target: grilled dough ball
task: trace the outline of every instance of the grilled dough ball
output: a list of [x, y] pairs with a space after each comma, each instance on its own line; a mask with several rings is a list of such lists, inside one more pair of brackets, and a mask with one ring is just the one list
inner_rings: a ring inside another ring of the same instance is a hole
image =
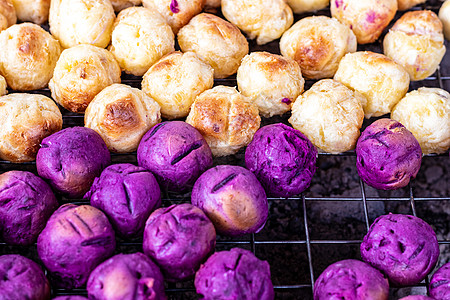
[[214, 78], [224, 78], [236, 73], [242, 58], [247, 54], [249, 49], [247, 40], [236, 26], [212, 14], [203, 13], [196, 16], [185, 26], [178, 32], [178, 41], [182, 52], [193, 51], [203, 60], [209, 63], [214, 68]]
[[12, 0], [16, 13], [18, 20], [23, 21], [29, 21], [37, 24], [41, 24], [45, 23], [48, 19], [50, 4], [51, 0]]
[[99, 47], [104, 48], [109, 44], [111, 37], [111, 33], [115, 17], [114, 10], [110, 0], [52, 0], [49, 13], [49, 19], [50, 31], [60, 42], [65, 49], [80, 44], [91, 44]]
[[205, 8], [207, 8], [211, 9], [221, 7], [221, 0], [206, 0], [205, 3]]
[[400, 11], [407, 10], [419, 4], [424, 3], [427, 1], [425, 0], [397, 0], [398, 4], [398, 10]]
[[366, 118], [375, 117], [383, 115], [390, 112], [393, 107], [408, 91], [410, 80], [408, 73], [399, 65], [385, 56], [381, 54], [366, 51], [360, 52], [350, 53], [344, 56], [334, 77], [335, 80], [339, 81], [348, 87], [359, 92], [366, 97], [367, 102], [363, 104], [364, 113]]
[[0, 75], [0, 96], [2, 96], [6, 94], [7, 94], [7, 85], [6, 81], [4, 77]]
[[21, 94], [17, 93], [0, 97], [0, 134], [0, 158], [6, 160], [14, 162], [25, 162], [35, 160], [38, 149], [42, 139], [62, 129], [62, 117], [61, 113], [53, 100], [45, 96], [38, 94]]
[[444, 33], [446, 39], [449, 40], [450, 38], [450, 0], [446, 0], [442, 5], [439, 11], [439, 17], [443, 25]]
[[257, 107], [248, 102], [247, 98], [243, 96], [232, 87], [217, 86], [212, 89], [205, 91], [197, 97], [186, 120], [186, 122], [196, 128], [204, 137], [211, 149], [214, 156], [224, 156], [234, 154], [241, 148], [249, 144], [260, 125], [260, 119]]
[[349, 26], [355, 34], [359, 44], [372, 43], [380, 36], [384, 28], [387, 27], [390, 22], [394, 17], [397, 10], [397, 0], [331, 0], [330, 5], [331, 15], [336, 18], [341, 22]]
[[94, 130], [102, 137], [110, 151], [122, 153], [135, 151], [142, 137], [148, 130], [161, 121], [160, 116], [160, 107], [154, 100], [138, 89], [121, 84], [114, 84], [107, 87], [97, 94], [87, 108], [85, 114], [85, 126]]
[[329, 5], [330, 1], [331, 0], [287, 0], [287, 4], [290, 6], [294, 13], [298, 14], [315, 11], [325, 8]]
[[222, 0], [222, 13], [230, 22], [238, 27], [246, 33], [250, 39], [256, 39], [257, 45], [262, 45], [279, 38], [293, 23], [293, 12], [284, 0], [273, 0], [269, 1], [265, 0]]
[[338, 67], [339, 62], [346, 53], [351, 52], [355, 52], [357, 48], [357, 43], [355, 35], [347, 26], [342, 24], [334, 18], [329, 18], [325, 16], [312, 16], [300, 20], [284, 33], [280, 41], [280, 48], [282, 55], [296, 60], [300, 66], [302, 73], [306, 78], [313, 79], [329, 78], [334, 75]]
[[385, 37], [383, 44], [384, 54], [399, 64], [403, 66], [410, 76], [412, 81], [422, 80], [434, 73], [439, 65], [446, 51], [444, 45], [443, 26], [437, 15], [431, 11], [424, 10], [422, 11], [411, 11], [404, 14], [394, 25]]
[[437, 153], [442, 153], [448, 150], [450, 146], [450, 95], [447, 91], [437, 88], [427, 88], [423, 87], [409, 93], [395, 106], [391, 114], [391, 118], [403, 124], [408, 130], [412, 132], [415, 137], [418, 141], [424, 154]]
[[294, 60], [277, 55], [265, 52], [253, 52], [244, 57], [237, 73], [237, 82], [239, 90], [242, 94], [250, 99], [250, 102], [258, 106], [260, 114], [266, 117], [270, 117], [274, 115], [281, 115], [290, 110], [292, 104], [298, 96], [303, 92], [304, 84], [304, 80], [299, 66]]
[[157, 61], [163, 56], [168, 53], [174, 51], [174, 36], [170, 27], [158, 12], [142, 7], [131, 7], [120, 12], [114, 24], [111, 45], [109, 49], [113, 54], [117, 60], [121, 68], [126, 72], [137, 76], [141, 76]]
[[39, 26], [31, 23], [22, 23], [10, 27], [0, 33], [0, 72], [5, 78], [9, 87], [15, 90], [23, 90], [21, 91], [40, 89], [46, 87], [53, 74], [54, 69], [61, 52], [61, 47], [58, 41], [55, 39], [46, 31]]
[[129, 7], [141, 5], [142, 4], [142, 0], [111, 0], [111, 2], [115, 11], [116, 12], [120, 12], [120, 11]]
[[188, 114], [191, 106], [197, 96], [206, 90], [212, 88], [214, 81], [213, 75], [214, 71], [210, 65], [200, 60], [196, 54], [192, 52], [181, 53], [177, 51], [166, 56], [156, 63], [145, 73], [142, 83], [142, 90], [158, 102], [161, 107], [161, 113], [163, 117], [170, 119], [186, 117]]
[[11, 0], [0, 0], [0, 31], [1, 31], [16, 23], [17, 21], [16, 13], [15, 9]]
[[106, 87], [114, 83], [120, 83], [120, 77], [121, 73], [120, 68], [114, 57], [108, 50], [90, 45], [79, 45], [63, 51], [56, 65], [53, 77], [49, 83], [49, 87], [52, 93], [52, 98], [65, 108], [73, 112], [82, 113], [94, 97], [102, 90]]
[[202, 11], [205, 4], [205, 0], [142, 0], [144, 6], [153, 10], [157, 10], [164, 18], [170, 26], [175, 34], [185, 25], [196, 15]]

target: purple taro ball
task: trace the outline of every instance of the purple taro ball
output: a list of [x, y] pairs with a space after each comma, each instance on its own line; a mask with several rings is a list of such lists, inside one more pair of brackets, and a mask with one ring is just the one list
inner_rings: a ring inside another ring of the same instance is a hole
[[164, 189], [177, 192], [184, 191], [191, 187], [199, 176], [206, 170], [212, 166], [212, 156], [210, 148], [200, 133], [193, 126], [181, 121], [162, 122], [155, 126], [143, 136], [137, 151], [137, 158], [139, 166], [143, 167], [151, 171], [156, 177], [158, 181]]
[[36, 242], [38, 236], [45, 226], [47, 221], [51, 215], [58, 207], [58, 203], [51, 189], [44, 180], [29, 172], [23, 171], [10, 171], [0, 175], [0, 235], [2, 240], [9, 244], [18, 245], [30, 245]]
[[190, 204], [184, 203], [185, 204], [175, 205], [165, 208], [161, 208], [152, 213], [147, 221], [144, 233], [143, 247], [144, 253], [153, 259], [160, 266], [166, 280], [171, 281], [178, 281], [187, 279], [193, 277], [200, 266], [214, 250], [216, 241], [216, 233], [213, 224], [199, 208]]
[[450, 300], [450, 263], [447, 263], [437, 270], [433, 275], [431, 279], [429, 289], [430, 287], [430, 294], [433, 298], [443, 300]]
[[153, 210], [161, 206], [161, 195], [159, 186], [153, 174], [144, 168], [135, 166], [131, 164], [115, 164], [106, 168], [99, 177], [95, 179], [90, 191], [83, 197], [90, 200], [91, 205], [103, 211], [108, 217], [116, 231], [121, 236], [130, 238], [138, 234], [142, 233], [146, 220]]
[[434, 267], [437, 261], [439, 254], [439, 246], [437, 240], [436, 235], [431, 226], [421, 219], [410, 215], [394, 214], [379, 216], [371, 226], [360, 247], [362, 259], [381, 271], [386, 274], [392, 284], [396, 286], [408, 286], [417, 284], [423, 280], [426, 276]]
[[252, 141], [248, 146], [245, 153], [245, 160], [246, 166], [250, 171], [254, 173], [263, 186], [268, 195], [279, 197], [290, 197], [300, 193], [309, 187], [312, 178], [316, 170], [317, 149], [301, 132], [286, 125], [279, 123], [262, 127], [256, 133]]
[[83, 127], [71, 127], [60, 131], [49, 136], [42, 141], [41, 146], [37, 154], [36, 165], [39, 176], [47, 180], [54, 189], [69, 198], [81, 198], [89, 189], [95, 177], [99, 176], [103, 169], [109, 165], [111, 160], [110, 154], [106, 145], [98, 133], [91, 129]]
[[314, 286], [314, 300], [345, 299], [350, 300], [374, 299], [379, 300], [387, 300], [389, 295], [389, 287], [388, 280], [382, 274], [382, 273], [368, 264], [358, 260], [349, 259], [337, 262], [327, 267], [319, 277]]
[[357, 162], [357, 171], [362, 180], [369, 185], [377, 189], [388, 190], [398, 189], [408, 185], [410, 179], [415, 178], [421, 166], [422, 152], [419, 143], [410, 131], [397, 121], [389, 119], [379, 119], [366, 128], [361, 135], [357, 142], [356, 148]]
[[269, 300], [274, 299], [274, 291], [271, 279], [270, 268], [269, 264], [265, 261], [261, 261], [250, 251], [239, 248], [234, 248], [229, 251], [215, 252], [201, 267], [195, 277], [195, 286], [198, 294], [202, 295], [204, 300], [210, 300], [219, 299], [223, 300], [246, 299]]
[[164, 279], [157, 265], [149, 258], [141, 253], [134, 253], [132, 254], [119, 254], [112, 257], [96, 267], [89, 277], [87, 288], [89, 299], [102, 300], [162, 300], [166, 299], [164, 288]]

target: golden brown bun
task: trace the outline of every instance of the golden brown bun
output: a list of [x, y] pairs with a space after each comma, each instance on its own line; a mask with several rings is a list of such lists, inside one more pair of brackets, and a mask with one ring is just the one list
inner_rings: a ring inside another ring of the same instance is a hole
[[213, 70], [211, 66], [199, 59], [195, 53], [191, 52], [182, 53], [177, 51], [170, 54], [164, 57], [150, 68], [144, 75], [142, 83], [142, 90], [151, 97], [156, 100], [161, 107], [161, 113], [163, 117], [170, 119], [185, 117], [188, 115], [191, 106], [197, 96], [206, 90], [211, 89], [214, 83]]
[[196, 15], [200, 13], [203, 9], [205, 4], [205, 0], [142, 0], [144, 6], [150, 9], [157, 10], [164, 18], [171, 27], [174, 33], [177, 34], [180, 29], [185, 25]]
[[71, 111], [80, 113], [84, 112], [91, 100], [102, 90], [106, 87], [114, 83], [120, 83], [120, 77], [121, 73], [120, 68], [114, 57], [108, 50], [90, 45], [79, 45], [63, 51], [56, 65], [53, 77], [49, 83], [49, 87], [52, 93], [52, 98], [65, 108]]
[[91, 44], [98, 47], [105, 48], [110, 43], [112, 29], [115, 17], [114, 10], [110, 0], [52, 0], [49, 13], [49, 19], [50, 31], [60, 42], [65, 49], [80, 44]]
[[0, 97], [0, 122], [3, 126], [0, 126], [0, 159], [7, 160], [14, 162], [25, 162], [35, 160], [42, 139], [62, 129], [62, 117], [61, 113], [53, 100], [45, 96], [38, 94], [21, 94], [17, 93]]
[[104, 89], [96, 95], [87, 108], [85, 114], [85, 126], [94, 130], [103, 138], [110, 151], [114, 152], [125, 153], [135, 151], [143, 135], [155, 125], [161, 121], [160, 114], [160, 107], [155, 101], [140, 90], [123, 84], [112, 84]]
[[450, 95], [447, 91], [437, 88], [429, 88], [423, 87], [409, 93], [395, 106], [391, 114], [391, 118], [399, 122], [412, 132], [418, 141], [424, 154], [437, 153], [443, 153], [449, 149], [450, 145]]
[[24, 91], [40, 89], [46, 87], [53, 74], [56, 63], [61, 53], [61, 47], [58, 41], [52, 37], [49, 33], [36, 24], [30, 23], [20, 23], [12, 26], [0, 33], [0, 72], [5, 78], [10, 88], [20, 91]]
[[307, 136], [310, 141], [317, 147], [327, 152], [336, 154], [354, 149], [359, 136], [364, 117], [364, 112], [361, 104], [367, 101], [361, 94], [348, 88], [340, 82], [330, 79], [325, 79], [317, 82], [307, 91], [303, 95], [299, 96], [293, 105], [292, 110], [292, 115], [289, 121], [295, 129], [300, 131]]
[[423, 10], [425, 11], [411, 11], [406, 13], [396, 22], [383, 41], [383, 46], [385, 55], [404, 67], [410, 76], [412, 81], [422, 80], [431, 75], [435, 72], [445, 54], [444, 37], [442, 31], [443, 29], [442, 24], [437, 15], [431, 11]]
[[279, 38], [293, 23], [293, 13], [291, 9], [284, 0], [273, 0], [269, 1], [265, 0], [255, 0], [251, 1], [245, 0], [222, 0], [222, 12], [226, 19], [228, 20], [246, 33], [250, 39], [256, 39], [257, 45], [262, 45]]
[[330, 4], [330, 0], [287, 0], [287, 4], [290, 6], [294, 13], [299, 14], [307, 12], [311, 12], [319, 10], [325, 8]]
[[443, 25], [444, 33], [446, 39], [449, 40], [450, 38], [450, 0], [446, 0], [442, 5], [439, 11], [439, 17]]
[[363, 103], [363, 107], [366, 118], [380, 116], [390, 112], [393, 107], [408, 91], [410, 79], [408, 73], [399, 65], [387, 57], [381, 54], [365, 51], [367, 52], [358, 52], [346, 54], [339, 64], [339, 67], [334, 77], [335, 80], [339, 81], [348, 87], [361, 93], [367, 99], [367, 103]]
[[4, 77], [0, 75], [0, 96], [6, 95], [7, 93], [7, 85], [6, 81]]
[[427, 1], [425, 0], [397, 0], [398, 4], [398, 10], [400, 11], [407, 10], [419, 4], [425, 3]]
[[303, 92], [304, 82], [300, 68], [296, 61], [277, 55], [265, 52], [253, 52], [244, 57], [240, 66], [237, 72], [237, 82], [239, 90], [242, 94], [250, 99], [250, 102], [258, 106], [260, 114], [266, 117], [270, 117], [274, 115], [281, 115], [289, 111], [296, 98]]
[[174, 51], [174, 35], [170, 27], [158, 12], [142, 7], [130, 7], [120, 12], [114, 24], [111, 45], [109, 49], [113, 54], [117, 60], [121, 68], [126, 72], [137, 76], [141, 76], [157, 61], [166, 54]]
[[16, 12], [12, 2], [11, 0], [0, 0], [0, 31], [1, 31], [9, 27], [17, 22]]
[[359, 44], [371, 43], [378, 39], [384, 29], [394, 17], [397, 10], [397, 1], [393, 0], [332, 0], [330, 3], [331, 15], [344, 24], [348, 25], [353, 30]]
[[260, 128], [260, 119], [257, 107], [247, 101], [247, 99], [231, 87], [217, 86], [212, 89], [206, 91], [198, 96], [192, 106], [186, 121], [200, 131], [210, 147], [214, 156], [224, 156], [234, 154], [241, 148], [249, 144], [253, 138], [254, 134]]
[[332, 78], [338, 67], [339, 62], [346, 53], [351, 52], [355, 52], [357, 48], [357, 43], [355, 35], [347, 26], [342, 24], [338, 20], [324, 16], [313, 16], [302, 19], [294, 24], [291, 28], [284, 33], [280, 41], [280, 48], [282, 55], [294, 59], [300, 66], [303, 76], [310, 79]]
[[235, 73], [239, 66], [242, 58], [247, 54], [249, 49], [247, 40], [236, 26], [214, 15], [203, 13], [196, 16], [185, 26], [178, 32], [178, 41], [182, 52], [193, 51], [203, 60], [209, 63], [214, 68], [214, 78], [225, 78]]
[[12, 0], [16, 13], [18, 20], [23, 21], [27, 21], [32, 22], [37, 24], [41, 24], [45, 23], [48, 19], [50, 4], [51, 0]]
[[129, 7], [141, 5], [142, 4], [142, 0], [111, 0], [111, 2], [115, 11], [116, 12], [120, 12], [120, 11]]

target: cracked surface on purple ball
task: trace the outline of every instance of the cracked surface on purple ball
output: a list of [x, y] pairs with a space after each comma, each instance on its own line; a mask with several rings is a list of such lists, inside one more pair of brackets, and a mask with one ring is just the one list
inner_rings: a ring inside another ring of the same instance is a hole
[[415, 285], [424, 279], [427, 274], [433, 269], [437, 261], [440, 251], [436, 236], [431, 226], [421, 219], [410, 215], [392, 214], [379, 216], [371, 226], [367, 235], [365, 236], [360, 248], [362, 259], [386, 274], [393, 285], [400, 286]]
[[317, 150], [311, 142], [299, 131], [283, 124], [279, 123], [265, 126], [257, 131], [252, 141], [248, 146], [245, 153], [245, 159], [246, 167], [255, 174], [269, 195], [280, 197], [290, 197], [300, 193], [309, 187], [312, 178], [316, 169], [316, 164]]
[[450, 300], [450, 263], [447, 263], [438, 269], [433, 275], [430, 281], [430, 294], [434, 299]]

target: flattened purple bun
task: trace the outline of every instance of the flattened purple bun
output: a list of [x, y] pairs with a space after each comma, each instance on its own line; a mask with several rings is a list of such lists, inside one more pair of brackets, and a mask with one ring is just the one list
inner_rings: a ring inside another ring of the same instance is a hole
[[0, 175], [0, 235], [2, 240], [9, 244], [18, 245], [30, 245], [35, 242], [38, 236], [45, 226], [48, 219], [58, 206], [57, 201], [50, 187], [39, 177], [29, 172], [23, 171], [10, 171]]
[[15, 255], [13, 254], [0, 256], [0, 275], [2, 279], [0, 282], [0, 300], [16, 300], [20, 299], [37, 300], [46, 300], [50, 299], [50, 285], [43, 271], [38, 264], [31, 260], [20, 255]]
[[360, 248], [363, 260], [367, 262], [387, 275], [391, 283], [396, 286], [405, 286], [414, 285], [422, 281], [426, 276], [435, 266], [440, 252], [437, 240], [436, 235], [431, 226], [421, 219], [410, 215], [394, 214], [379, 216], [371, 226], [367, 235], [365, 236]]
[[69, 198], [81, 198], [89, 189], [93, 182], [95, 177], [98, 177], [104, 168], [110, 164], [111, 160], [109, 150], [99, 134], [91, 129], [83, 127], [71, 127], [60, 131], [49, 136], [42, 141], [41, 146], [37, 154], [36, 165], [39, 176], [47, 180], [54, 189]]
[[342, 299], [351, 300], [370, 299], [387, 300], [389, 295], [389, 287], [388, 280], [383, 277], [382, 273], [368, 264], [358, 260], [350, 259], [334, 263], [326, 268], [317, 280], [314, 286], [314, 300]]
[[245, 153], [245, 160], [246, 166], [250, 171], [254, 173], [265, 189], [267, 194], [277, 197], [290, 197], [300, 193], [309, 187], [312, 178], [316, 170], [316, 164], [317, 150], [313, 144], [300, 131], [283, 124], [279, 123], [262, 127], [256, 133], [252, 141], [248, 146]]
[[232, 236], [237, 236], [249, 233], [255, 233], [260, 231], [264, 226], [267, 220], [268, 214], [268, 201], [264, 190], [254, 174], [243, 167], [227, 165], [221, 165], [210, 169], [201, 175], [194, 185], [191, 196], [192, 204], [203, 210], [208, 217], [213, 223], [217, 231], [222, 234]]
[[[422, 295], [409, 295], [411, 296], [404, 297], [398, 300], [434, 300], [436, 299], [432, 298]], [[440, 298], [435, 298], [438, 299]]]
[[434, 299], [450, 300], [450, 263], [447, 263], [438, 269], [433, 275], [430, 281], [430, 294]]
[[90, 200], [91, 205], [103, 211], [108, 217], [118, 234], [125, 237], [132, 237], [142, 232], [146, 221], [152, 211], [161, 206], [161, 194], [159, 186], [155, 178], [151, 172], [141, 167], [138, 167], [131, 164], [115, 164], [106, 168], [99, 177], [96, 177], [90, 191], [83, 197]]
[[50, 272], [57, 286], [70, 289], [80, 287], [85, 284], [90, 273], [96, 266], [112, 255], [115, 249], [115, 238], [113, 229], [106, 216], [100, 210], [88, 205], [83, 205], [79, 206], [72, 204], [67, 204], [60, 207], [50, 218], [46, 226], [38, 238], [37, 243], [37, 251], [40, 258], [46, 267]]
[[82, 296], [60, 296], [52, 299], [53, 300], [87, 300], [89, 299]]
[[234, 248], [229, 251], [223, 251], [214, 253], [200, 268], [195, 277], [195, 286], [198, 294], [202, 295], [204, 300], [208, 300], [219, 299], [223, 300], [246, 299], [271, 300], [274, 299], [274, 291], [271, 279], [270, 268], [269, 264], [265, 261], [260, 260], [250, 251], [239, 248]]
[[206, 170], [212, 166], [212, 156], [210, 148], [203, 137], [194, 127], [187, 123], [180, 121], [173, 121], [169, 122], [163, 122], [155, 126], [143, 136], [137, 151], [137, 159], [139, 165], [151, 171], [157, 178], [162, 187], [171, 191], [183, 191], [191, 187], [199, 176]]
[[410, 131], [397, 121], [389, 119], [379, 119], [367, 127], [362, 133], [357, 142], [356, 148], [357, 162], [357, 170], [359, 175], [364, 182], [373, 187], [378, 189], [387, 190], [399, 189], [407, 185], [411, 179], [416, 177], [421, 165], [422, 151], [417, 140]]
[[188, 203], [177, 205], [173, 205], [166, 208], [161, 208], [152, 213], [147, 221], [144, 233], [143, 247], [144, 253], [153, 259], [161, 268], [164, 274], [165, 279], [169, 281], [178, 281], [187, 279], [193, 276], [200, 266], [214, 250], [216, 241], [216, 233], [213, 224], [207, 217], [202, 210]]
[[145, 300], [149, 299], [156, 300], [162, 300], [166, 299], [164, 288], [164, 279], [157, 265], [149, 258], [141, 253], [134, 253], [132, 254], [119, 254], [114, 256], [97, 266], [90, 276], [87, 284], [87, 288], [89, 299], [102, 300]]

